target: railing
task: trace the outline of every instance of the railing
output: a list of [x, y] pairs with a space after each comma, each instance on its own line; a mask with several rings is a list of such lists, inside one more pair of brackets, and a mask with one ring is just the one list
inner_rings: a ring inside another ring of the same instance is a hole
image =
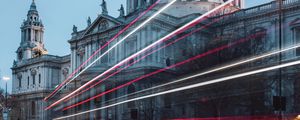
[[25, 61], [22, 61], [17, 64], [17, 66], [19, 66], [33, 63], [45, 60], [58, 61], [59, 61], [67, 59], [68, 56], [62, 56], [64, 57], [49, 55], [43, 55], [43, 56], [36, 58], [32, 58]]
[[260, 12], [267, 11], [272, 9], [276, 9], [276, 2], [273, 1], [273, 2], [268, 3], [257, 6], [243, 10], [245, 14], [252, 14]]
[[12, 93], [14, 94], [18, 94], [29, 93], [39, 91], [49, 90], [49, 89], [37, 87], [28, 87], [30, 88], [26, 87], [24, 87], [20, 88], [14, 89]]
[[[231, 20], [229, 19], [235, 20], [231, 18], [241, 18], [245, 16], [257, 15], [258, 14], [263, 13], [267, 11], [272, 11], [272, 10], [274, 11], [278, 9], [278, 2], [274, 1], [264, 4], [249, 8], [245, 9], [242, 10], [234, 13], [230, 15], [228, 15], [225, 17], [223, 18], [226, 20]], [[283, 3], [283, 8], [286, 8], [297, 5], [300, 5], [300, 0], [284, 0]]]
[[[168, 21], [173, 24], [177, 24], [176, 23], [175, 21], [177, 20], [177, 18], [168, 16], [160, 15], [155, 19], [158, 19], [164, 21]], [[150, 11], [150, 14], [149, 15], [153, 14], [156, 12], [154, 11]], [[151, 16], [149, 16], [149, 17], [150, 17]]]
[[293, 5], [295, 3], [299, 3], [300, 1], [300, 0], [284, 0], [283, 3], [283, 5], [288, 5], [292, 4]]

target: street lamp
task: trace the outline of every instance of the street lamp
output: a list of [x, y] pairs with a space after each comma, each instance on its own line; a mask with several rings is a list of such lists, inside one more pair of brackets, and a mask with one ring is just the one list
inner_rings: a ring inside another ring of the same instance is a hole
[[10, 77], [5, 77], [5, 75], [2, 79], [6, 82], [6, 90], [5, 97], [6, 99], [5, 104], [6, 106], [4, 107], [7, 107], [7, 83], [10, 79]]
[[300, 115], [299, 115], [293, 120], [300, 120]]

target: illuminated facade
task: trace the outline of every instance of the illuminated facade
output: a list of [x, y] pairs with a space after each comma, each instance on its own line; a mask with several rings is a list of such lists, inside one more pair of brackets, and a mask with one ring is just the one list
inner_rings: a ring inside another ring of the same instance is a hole
[[[126, 15], [123, 6], [119, 9], [120, 15], [116, 18], [109, 15], [105, 1], [103, 0], [102, 7], [102, 13], [93, 21], [89, 18], [85, 29], [79, 31], [74, 24], [72, 36], [69, 41], [71, 48], [70, 55], [62, 57], [48, 55], [43, 45], [43, 26], [39, 19], [33, 2], [27, 18], [22, 27], [22, 40], [21, 45], [17, 52], [18, 56], [13, 68], [13, 94], [22, 99], [18, 100], [22, 109], [13, 109], [20, 116], [27, 116], [26, 119], [49, 119], [60, 116], [72, 114], [106, 105], [102, 102], [167, 82], [195, 71], [203, 71], [213, 66], [222, 65], [232, 61], [278, 49], [280, 44], [284, 47], [298, 43], [300, 33], [299, 24], [299, 0], [288, 0], [284, 2], [284, 17], [283, 27], [284, 40], [279, 44], [278, 33], [279, 20], [277, 12], [273, 12], [279, 7], [275, 1], [259, 6], [239, 11], [225, 17], [220, 21], [207, 28], [196, 33], [175, 44], [158, 51], [109, 79], [85, 93], [59, 106], [60, 109], [125, 83], [138, 77], [176, 63], [207, 51], [218, 46], [230, 43], [258, 32], [263, 32], [264, 35], [253, 38], [241, 46], [232, 48], [190, 63], [183, 66], [174, 68], [131, 85], [66, 111], [53, 113], [41, 110], [51, 103], [41, 102], [44, 97], [54, 90], [55, 86], [65, 80], [68, 75], [78, 67], [120, 30], [133, 20], [140, 13], [156, 1], [152, 0], [127, 0]], [[149, 99], [130, 103], [76, 117], [78, 119], [125, 120], [137, 119], [142, 120], [152, 120], [182, 118], [246, 115], [263, 115], [277, 113], [273, 108], [273, 97], [278, 94], [277, 87], [277, 71], [255, 76], [239, 85], [237, 83], [219, 84], [202, 89], [193, 90], [181, 93], [156, 97]], [[182, 0], [177, 2], [166, 11], [130, 37], [106, 55], [94, 65], [63, 89], [62, 95], [74, 90], [96, 76], [122, 60], [179, 27], [185, 23], [210, 10], [225, 1], [219, 0]], [[286, 79], [283, 95], [287, 97], [291, 96], [299, 96], [295, 91], [300, 91], [299, 86], [293, 86], [293, 82], [298, 84], [296, 70], [290, 69], [282, 72], [285, 76], [279, 79]], [[248, 64], [242, 67], [247, 68], [268, 63], [273, 64], [280, 59], [289, 61], [300, 55], [299, 49], [283, 54], [281, 59], [277, 56]], [[286, 112], [299, 111], [298, 97], [287, 99]], [[149, 13], [157, 11], [167, 0], [163, 1]], [[126, 32], [110, 44], [108, 48], [114, 44], [128, 32]], [[243, 0], [236, 2], [239, 7], [244, 8]], [[201, 27], [215, 18], [210, 19], [196, 26]], [[266, 79], [266, 82], [262, 81], [251, 82], [252, 79]], [[98, 57], [108, 49], [104, 48], [96, 57]], [[223, 71], [214, 77], [227, 75]], [[148, 14], [139, 21], [146, 19], [152, 14]], [[136, 58], [128, 62], [133, 63]], [[234, 68], [232, 72], [238, 72]], [[227, 91], [230, 87], [233, 90]], [[126, 31], [131, 31], [134, 27]], [[32, 47], [28, 46], [30, 42]], [[96, 59], [94, 58], [89, 63]]]
[[35, 2], [33, 1], [31, 5], [27, 15], [27, 19], [23, 21], [21, 28], [21, 42], [19, 47], [16, 52], [17, 54], [17, 58], [14, 62], [12, 69], [13, 78], [12, 95], [14, 96], [13, 107], [14, 108], [11, 115], [11, 119], [16, 120], [48, 120], [53, 115], [50, 111], [46, 111], [42, 110], [47, 106], [47, 103], [43, 102], [43, 98], [46, 97], [57, 84], [59, 84], [61, 79], [68, 74], [68, 70], [70, 66], [70, 55], [60, 57], [60, 56], [49, 55], [47, 51], [44, 46], [44, 27], [42, 22], [39, 16]]
[[[84, 84], [94, 77], [108, 69], [130, 55], [138, 51], [167, 34], [189, 20], [212, 9], [216, 6], [224, 2], [220, 1], [178, 1], [164, 12], [131, 36], [106, 55], [93, 66], [85, 72], [73, 82], [70, 89], [74, 89]], [[97, 17], [90, 25], [88, 21], [86, 29], [79, 31], [74, 27], [71, 40], [68, 41], [71, 45], [71, 71], [73, 71], [92, 55], [96, 50], [100, 48], [119, 31], [135, 18], [136, 18], [139, 13], [155, 2], [153, 1], [148, 1], [132, 0], [127, 0], [127, 15], [125, 16], [121, 7], [119, 18], [116, 18], [109, 16], [105, 6], [102, 6], [102, 14]], [[193, 53], [195, 54], [203, 51], [202, 46], [204, 46], [208, 40], [208, 34], [206, 30], [202, 30], [187, 39], [194, 39], [190, 41], [184, 40], [181, 42], [154, 53], [137, 63], [127, 69], [108, 79], [103, 83], [87, 92], [81, 95], [77, 98], [71, 100], [62, 106], [66, 106], [81, 101], [102, 91], [109, 90], [133, 79], [148, 73], [168, 66], [189, 57], [189, 51], [199, 51]], [[78, 119], [105, 119], [109, 120], [120, 119], [126, 120], [135, 119], [158, 119], [163, 118], [163, 110], [158, 107], [164, 103], [161, 97], [156, 99], [148, 100], [144, 102], [135, 102], [131, 104], [122, 105], [115, 108], [109, 109], [84, 116], [78, 116]], [[172, 69], [165, 72], [160, 76], [148, 78], [140, 82], [136, 83], [93, 101], [89, 102], [89, 105], [84, 105], [65, 111], [64, 114], [65, 115], [82, 111], [102, 105], [102, 101], [106, 101], [122, 95], [132, 93], [152, 86], [159, 85], [155, 81], [163, 80], [167, 78], [171, 78], [180, 74], [180, 69]], [[117, 39], [104, 49], [89, 62], [90, 63], [118, 41], [129, 32], [125, 32]], [[151, 13], [157, 11], [167, 0], [162, 0], [160, 4], [149, 12]], [[148, 18], [152, 14], [148, 14], [136, 23], [138, 25]], [[198, 46], [183, 46], [187, 44], [200, 45]], [[126, 31], [132, 31], [135, 27], [131, 27]], [[131, 59], [128, 64], [134, 61], [138, 59]], [[187, 10], [181, 9], [183, 8], [190, 8]], [[194, 38], [199, 38], [199, 40], [195, 40]], [[160, 47], [167, 43], [163, 43]], [[105, 83], [105, 86], [100, 85]], [[205, 34], [207, 36], [200, 36]]]

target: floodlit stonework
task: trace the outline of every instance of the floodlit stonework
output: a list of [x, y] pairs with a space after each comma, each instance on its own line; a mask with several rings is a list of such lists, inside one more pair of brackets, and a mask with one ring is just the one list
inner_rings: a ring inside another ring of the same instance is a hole
[[[205, 70], [209, 67], [247, 56], [255, 55], [279, 48], [280, 44], [284, 47], [298, 43], [300, 38], [300, 17], [299, 10], [300, 0], [284, 0], [284, 41], [278, 43], [278, 22], [277, 3], [273, 2], [247, 9], [243, 9], [227, 16], [209, 27], [198, 32], [173, 45], [152, 54], [141, 61], [107, 80], [89, 91], [49, 111], [42, 110], [61, 96], [74, 90], [84, 84], [91, 79], [127, 57], [193, 19], [221, 4], [223, 0], [180, 0], [162, 14], [155, 18], [151, 22], [124, 41], [62, 90], [62, 92], [48, 102], [41, 100], [54, 90], [56, 86], [85, 61], [98, 49], [102, 46], [150, 5], [156, 0], [127, 0], [126, 15], [124, 6], [119, 8], [120, 14], [117, 18], [110, 16], [105, 2], [114, 2], [102, 0], [102, 11], [95, 20], [88, 19], [86, 29], [80, 30], [74, 25], [69, 42], [71, 50], [70, 56], [58, 56], [48, 55], [44, 43], [43, 35], [44, 29], [34, 2], [32, 3], [26, 19], [21, 27], [22, 35], [21, 43], [17, 51], [17, 58], [12, 68], [13, 72], [13, 96], [17, 98], [13, 109], [14, 119], [27, 120], [33, 119], [38, 120], [46, 120], [61, 116], [72, 114], [106, 105], [103, 101], [108, 101], [115, 98], [167, 82], [181, 77], [198, 70]], [[272, 83], [270, 89], [257, 93], [257, 99], [263, 99], [264, 103], [255, 99], [250, 102], [245, 102], [242, 106], [249, 106], [253, 103], [266, 107], [266, 109], [261, 108], [253, 109], [241, 108], [231, 112], [230, 108], [234, 107], [229, 100], [222, 96], [223, 92], [232, 96], [246, 92], [239, 89], [232, 91], [226, 91], [227, 87], [221, 92], [206, 91], [203, 95], [201, 89], [167, 96], [161, 96], [141, 101], [137, 101], [111, 108], [91, 113], [71, 119], [102, 120], [154, 120], [199, 116], [219, 116], [221, 110], [227, 111], [221, 115], [234, 115], [240, 113], [247, 115], [273, 113], [271, 97], [276, 93], [275, 88]], [[216, 55], [209, 56], [201, 61], [195, 61], [182, 67], [173, 68], [151, 77], [89, 102], [63, 112], [57, 110], [120, 85], [138, 77], [159, 69], [164, 68], [224, 44], [229, 44], [239, 39], [244, 38], [257, 32], [264, 33], [262, 36], [256, 37], [245, 45], [220, 52]], [[287, 61], [297, 58], [300, 54], [299, 49], [282, 54], [282, 59]], [[249, 64], [245, 68], [259, 64], [278, 62], [278, 56]], [[169, 0], [162, 0], [162, 2], [139, 21], [137, 25], [150, 16]], [[295, 100], [288, 99], [294, 105], [287, 105], [287, 111], [298, 111], [300, 104]], [[214, 16], [196, 26], [194, 30], [220, 17]], [[294, 94], [298, 87], [290, 87], [289, 92], [283, 93], [288, 96]], [[135, 25], [108, 46], [109, 48], [135, 27]], [[257, 87], [262, 87], [271, 81], [257, 83]], [[217, 102], [216, 106], [205, 109], [204, 105], [210, 105]], [[293, 76], [295, 70], [291, 69], [286, 76]], [[271, 79], [275, 72], [263, 76]], [[244, 7], [243, 1], [238, 1], [238, 7]], [[290, 80], [285, 83], [291, 86], [295, 80]], [[106, 48], [94, 57], [99, 56], [107, 50]], [[221, 96], [222, 100], [216, 100], [216, 96]], [[131, 59], [128, 64], [133, 62], [137, 59]], [[225, 107], [220, 107], [224, 101]], [[186, 30], [183, 34], [190, 32]], [[214, 88], [206, 88], [210, 89], [219, 90]], [[262, 78], [256, 76], [252, 78]], [[96, 59], [94, 58], [89, 63]]]

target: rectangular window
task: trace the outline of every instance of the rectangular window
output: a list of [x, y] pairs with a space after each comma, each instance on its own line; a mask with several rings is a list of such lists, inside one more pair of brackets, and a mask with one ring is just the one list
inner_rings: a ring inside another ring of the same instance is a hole
[[34, 116], [36, 112], [36, 106], [34, 101], [32, 101], [32, 107], [31, 105], [32, 111], [32, 115]]
[[21, 88], [21, 79], [19, 79], [19, 88]]
[[35, 75], [32, 75], [33, 83], [34, 85], [35, 83]]
[[27, 40], [30, 41], [31, 41], [31, 31], [32, 30], [28, 29]]
[[30, 84], [29, 80], [29, 77], [28, 75], [27, 84], [29, 88], [29, 82]]
[[41, 82], [41, 74], [39, 74], [39, 79], [38, 77], [39, 81], [39, 85]]
[[[101, 63], [105, 64], [108, 63], [108, 57], [109, 57], [107, 53], [106, 56], [105, 54], [101, 60]], [[106, 47], [101, 50], [101, 54], [103, 54], [108, 50], [109, 46]], [[105, 45], [105, 41], [102, 45], [101, 43], [101, 47]]]
[[35, 30], [35, 40], [37, 43], [38, 39], [38, 32], [39, 31]]

